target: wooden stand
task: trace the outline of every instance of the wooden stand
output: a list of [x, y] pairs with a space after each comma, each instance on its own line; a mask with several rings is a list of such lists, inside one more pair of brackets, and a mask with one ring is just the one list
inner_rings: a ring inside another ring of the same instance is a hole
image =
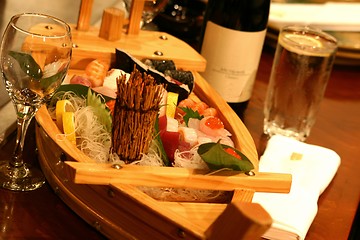
[[78, 21], [77, 26], [77, 30], [81, 31], [85, 31], [89, 30], [90, 26], [91, 13], [92, 13], [93, 0], [81, 0], [81, 3], [79, 13]]
[[145, 0], [132, 0], [132, 4], [130, 14], [130, 18], [128, 30], [128, 34], [136, 35], [139, 34], [140, 30], [140, 24], [142, 16]]
[[110, 41], [120, 40], [122, 34], [124, 18], [125, 14], [122, 10], [115, 8], [108, 8], [104, 10], [99, 34], [99, 37], [103, 38]]

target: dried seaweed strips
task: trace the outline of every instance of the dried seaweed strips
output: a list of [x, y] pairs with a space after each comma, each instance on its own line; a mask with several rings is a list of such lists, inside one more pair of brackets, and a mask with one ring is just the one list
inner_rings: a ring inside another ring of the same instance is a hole
[[119, 156], [120, 159], [128, 163], [141, 159], [141, 155], [147, 153], [152, 140], [155, 121], [160, 107], [160, 103], [165, 86], [157, 84], [154, 78], [144, 72], [142, 73], [134, 67], [134, 69], [130, 76], [129, 80], [127, 82], [125, 75], [121, 76], [117, 78], [117, 95], [114, 109], [112, 135], [112, 146], [111, 151]]

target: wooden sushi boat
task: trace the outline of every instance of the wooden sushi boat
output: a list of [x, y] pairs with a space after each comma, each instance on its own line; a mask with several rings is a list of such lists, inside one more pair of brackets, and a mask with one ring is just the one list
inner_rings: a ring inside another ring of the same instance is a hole
[[[132, 33], [122, 33], [119, 40], [108, 40], [98, 36], [101, 30], [91, 27], [81, 30], [80, 20], [84, 18], [84, 13], [80, 12], [78, 26], [73, 26], [73, 41], [76, 46], [73, 50], [73, 58], [70, 73], [81, 71], [88, 62], [96, 58], [112, 62], [114, 58], [115, 47], [122, 48], [137, 58], [164, 59], [172, 59], [180, 68], [191, 70], [195, 77], [194, 93], [207, 104], [218, 109], [225, 126], [231, 132], [235, 146], [245, 154], [255, 166], [255, 170], [249, 173], [230, 171], [224, 171], [210, 175], [196, 170], [170, 167], [153, 167], [96, 163], [67, 140], [58, 138], [60, 131], [44, 105], [36, 114], [36, 139], [40, 164], [49, 184], [63, 201], [82, 218], [107, 237], [114, 239], [257, 239], [270, 227], [272, 221], [270, 216], [260, 205], [250, 202], [255, 191], [289, 193], [291, 185], [291, 175], [258, 172], [258, 156], [255, 145], [249, 132], [235, 113], [210, 85], [197, 72], [205, 69], [206, 62], [198, 53], [185, 43], [166, 33], [142, 31]], [[140, 190], [137, 186], [185, 188], [227, 191], [231, 193], [230, 201], [218, 203], [205, 202], [165, 201], [156, 200]], [[82, 9], [90, 6], [93, 1], [82, 1]], [[130, 19], [129, 29], [132, 24], [134, 17]], [[133, 2], [141, 4], [144, 0]], [[87, 17], [89, 12], [85, 11]]]

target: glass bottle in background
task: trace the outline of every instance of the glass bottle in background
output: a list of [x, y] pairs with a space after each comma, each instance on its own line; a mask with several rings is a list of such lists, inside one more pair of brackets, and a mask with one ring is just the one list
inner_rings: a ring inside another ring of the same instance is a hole
[[207, 60], [207, 66], [205, 71], [201, 74], [220, 94], [229, 104], [241, 119], [250, 99], [258, 67], [266, 33], [270, 4], [270, 0], [229, 0], [223, 1], [213, 0], [209, 0], [204, 18], [202, 38], [200, 42], [201, 55]]
[[160, 31], [166, 32], [186, 42], [197, 50], [203, 20], [203, 16], [207, 5], [204, 0], [169, 0], [167, 5], [162, 12], [161, 12], [154, 18], [154, 22]]

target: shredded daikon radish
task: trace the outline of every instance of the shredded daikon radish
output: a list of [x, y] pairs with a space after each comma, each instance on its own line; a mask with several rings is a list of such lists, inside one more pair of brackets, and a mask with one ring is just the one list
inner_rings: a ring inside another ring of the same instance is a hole
[[226, 191], [206, 190], [195, 189], [187, 188], [166, 188], [144, 187], [137, 187], [142, 191], [153, 198], [157, 200], [164, 201], [171, 201], [194, 202], [225, 202], [231, 199], [231, 193]]
[[[93, 159], [97, 162], [102, 163], [107, 162], [109, 158], [109, 151], [111, 144], [111, 133], [107, 132], [105, 128], [97, 119], [91, 106], [86, 106], [86, 99], [80, 97], [72, 92], [59, 92], [53, 99], [57, 101], [60, 100], [69, 100], [74, 107], [75, 111], [75, 129], [77, 140], [77, 147], [81, 150], [88, 156]], [[51, 116], [55, 120], [55, 106], [57, 105], [51, 102], [48, 109]]]
[[160, 153], [159, 147], [157, 146], [156, 141], [152, 141], [151, 145], [147, 154], [143, 154], [141, 160], [137, 161], [134, 161], [134, 162], [130, 164], [133, 164], [147, 166], [164, 166], [164, 163], [161, 156], [159, 155]]
[[198, 146], [194, 146], [190, 151], [185, 151], [181, 152], [177, 149], [175, 152], [174, 157], [174, 167], [178, 167], [196, 169], [202, 169], [209, 170], [208, 166], [207, 165], [200, 156], [197, 152]]
[[94, 159], [97, 162], [103, 163], [108, 161], [109, 157], [109, 150], [111, 146], [111, 133], [107, 132], [103, 125], [98, 121], [91, 107], [87, 106], [79, 109], [75, 113], [75, 122], [76, 134], [80, 140], [79, 148], [90, 157]]

